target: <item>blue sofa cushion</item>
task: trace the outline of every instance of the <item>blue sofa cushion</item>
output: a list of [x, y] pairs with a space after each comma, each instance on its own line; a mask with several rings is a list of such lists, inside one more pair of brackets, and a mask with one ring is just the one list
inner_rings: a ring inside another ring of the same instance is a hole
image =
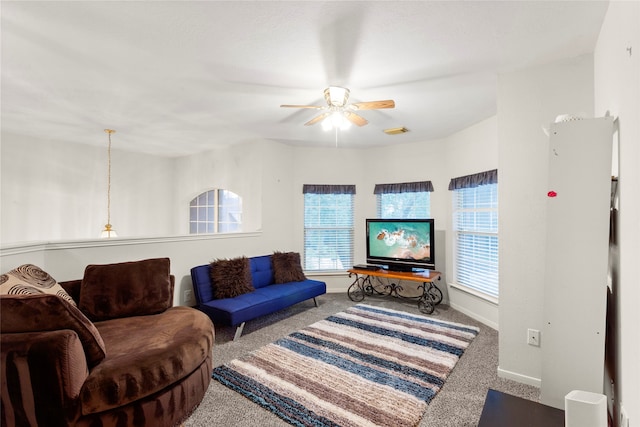
[[274, 284], [274, 277], [271, 257], [269, 254], [264, 256], [259, 256], [250, 258], [250, 267], [253, 283], [253, 287], [257, 289]]
[[293, 282], [286, 284], [276, 284], [257, 289], [253, 292], [245, 294], [232, 298], [212, 300], [198, 307], [210, 316], [214, 323], [236, 326], [241, 323], [288, 307], [297, 303], [326, 293], [326, 283], [319, 281], [308, 279], [302, 282]]
[[196, 301], [199, 305], [210, 301], [214, 299], [213, 292], [213, 287], [211, 283], [210, 270], [210, 264], [197, 266], [191, 269], [191, 274]]

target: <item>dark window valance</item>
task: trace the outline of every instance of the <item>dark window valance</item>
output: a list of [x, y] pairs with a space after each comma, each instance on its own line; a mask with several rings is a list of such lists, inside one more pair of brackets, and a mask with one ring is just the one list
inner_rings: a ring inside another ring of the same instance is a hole
[[431, 181], [423, 181], [419, 182], [396, 183], [392, 184], [376, 184], [374, 190], [374, 194], [402, 193], [409, 192], [433, 192], [434, 190], [433, 186]]
[[355, 185], [319, 185], [303, 184], [303, 194], [356, 194], [356, 189]]
[[451, 190], [455, 190], [465, 188], [473, 188], [481, 185], [485, 185], [498, 183], [498, 173], [497, 169], [487, 171], [451, 179], [448, 189]]

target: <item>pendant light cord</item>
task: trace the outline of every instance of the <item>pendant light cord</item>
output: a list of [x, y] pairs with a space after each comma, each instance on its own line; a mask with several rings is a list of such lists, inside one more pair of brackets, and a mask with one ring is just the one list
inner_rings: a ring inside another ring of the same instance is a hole
[[116, 130], [106, 129], [105, 130], [108, 134], [108, 170], [107, 193], [107, 223], [110, 227], [111, 224], [110, 217], [110, 212], [111, 198], [110, 194], [111, 188], [111, 135]]
[[110, 202], [111, 180], [111, 133], [109, 133], [108, 136], [109, 140], [108, 149], [108, 177], [107, 200], [107, 209], [108, 213], [107, 222], [109, 224], [111, 224], [110, 219]]

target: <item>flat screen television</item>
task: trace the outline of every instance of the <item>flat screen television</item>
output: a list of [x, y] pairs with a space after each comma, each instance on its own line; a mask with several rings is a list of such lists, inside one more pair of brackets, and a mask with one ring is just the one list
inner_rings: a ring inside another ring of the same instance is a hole
[[435, 234], [434, 219], [366, 219], [366, 260], [368, 264], [374, 264], [390, 270], [399, 271], [410, 271], [424, 269], [435, 269]]

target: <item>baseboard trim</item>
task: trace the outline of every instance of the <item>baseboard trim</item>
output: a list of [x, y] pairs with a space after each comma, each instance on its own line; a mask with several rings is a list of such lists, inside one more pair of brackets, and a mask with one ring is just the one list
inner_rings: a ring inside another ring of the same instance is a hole
[[495, 330], [499, 330], [499, 327], [497, 323], [481, 316], [476, 313], [450, 301], [449, 302], [450, 306], [454, 309], [490, 327]]
[[329, 284], [327, 284], [327, 293], [346, 293], [346, 288], [345, 290], [344, 286], [332, 286]]
[[498, 377], [515, 381], [521, 383], [539, 388], [541, 387], [541, 379], [528, 376], [514, 372], [505, 370], [499, 367], [498, 366], [497, 373]]

